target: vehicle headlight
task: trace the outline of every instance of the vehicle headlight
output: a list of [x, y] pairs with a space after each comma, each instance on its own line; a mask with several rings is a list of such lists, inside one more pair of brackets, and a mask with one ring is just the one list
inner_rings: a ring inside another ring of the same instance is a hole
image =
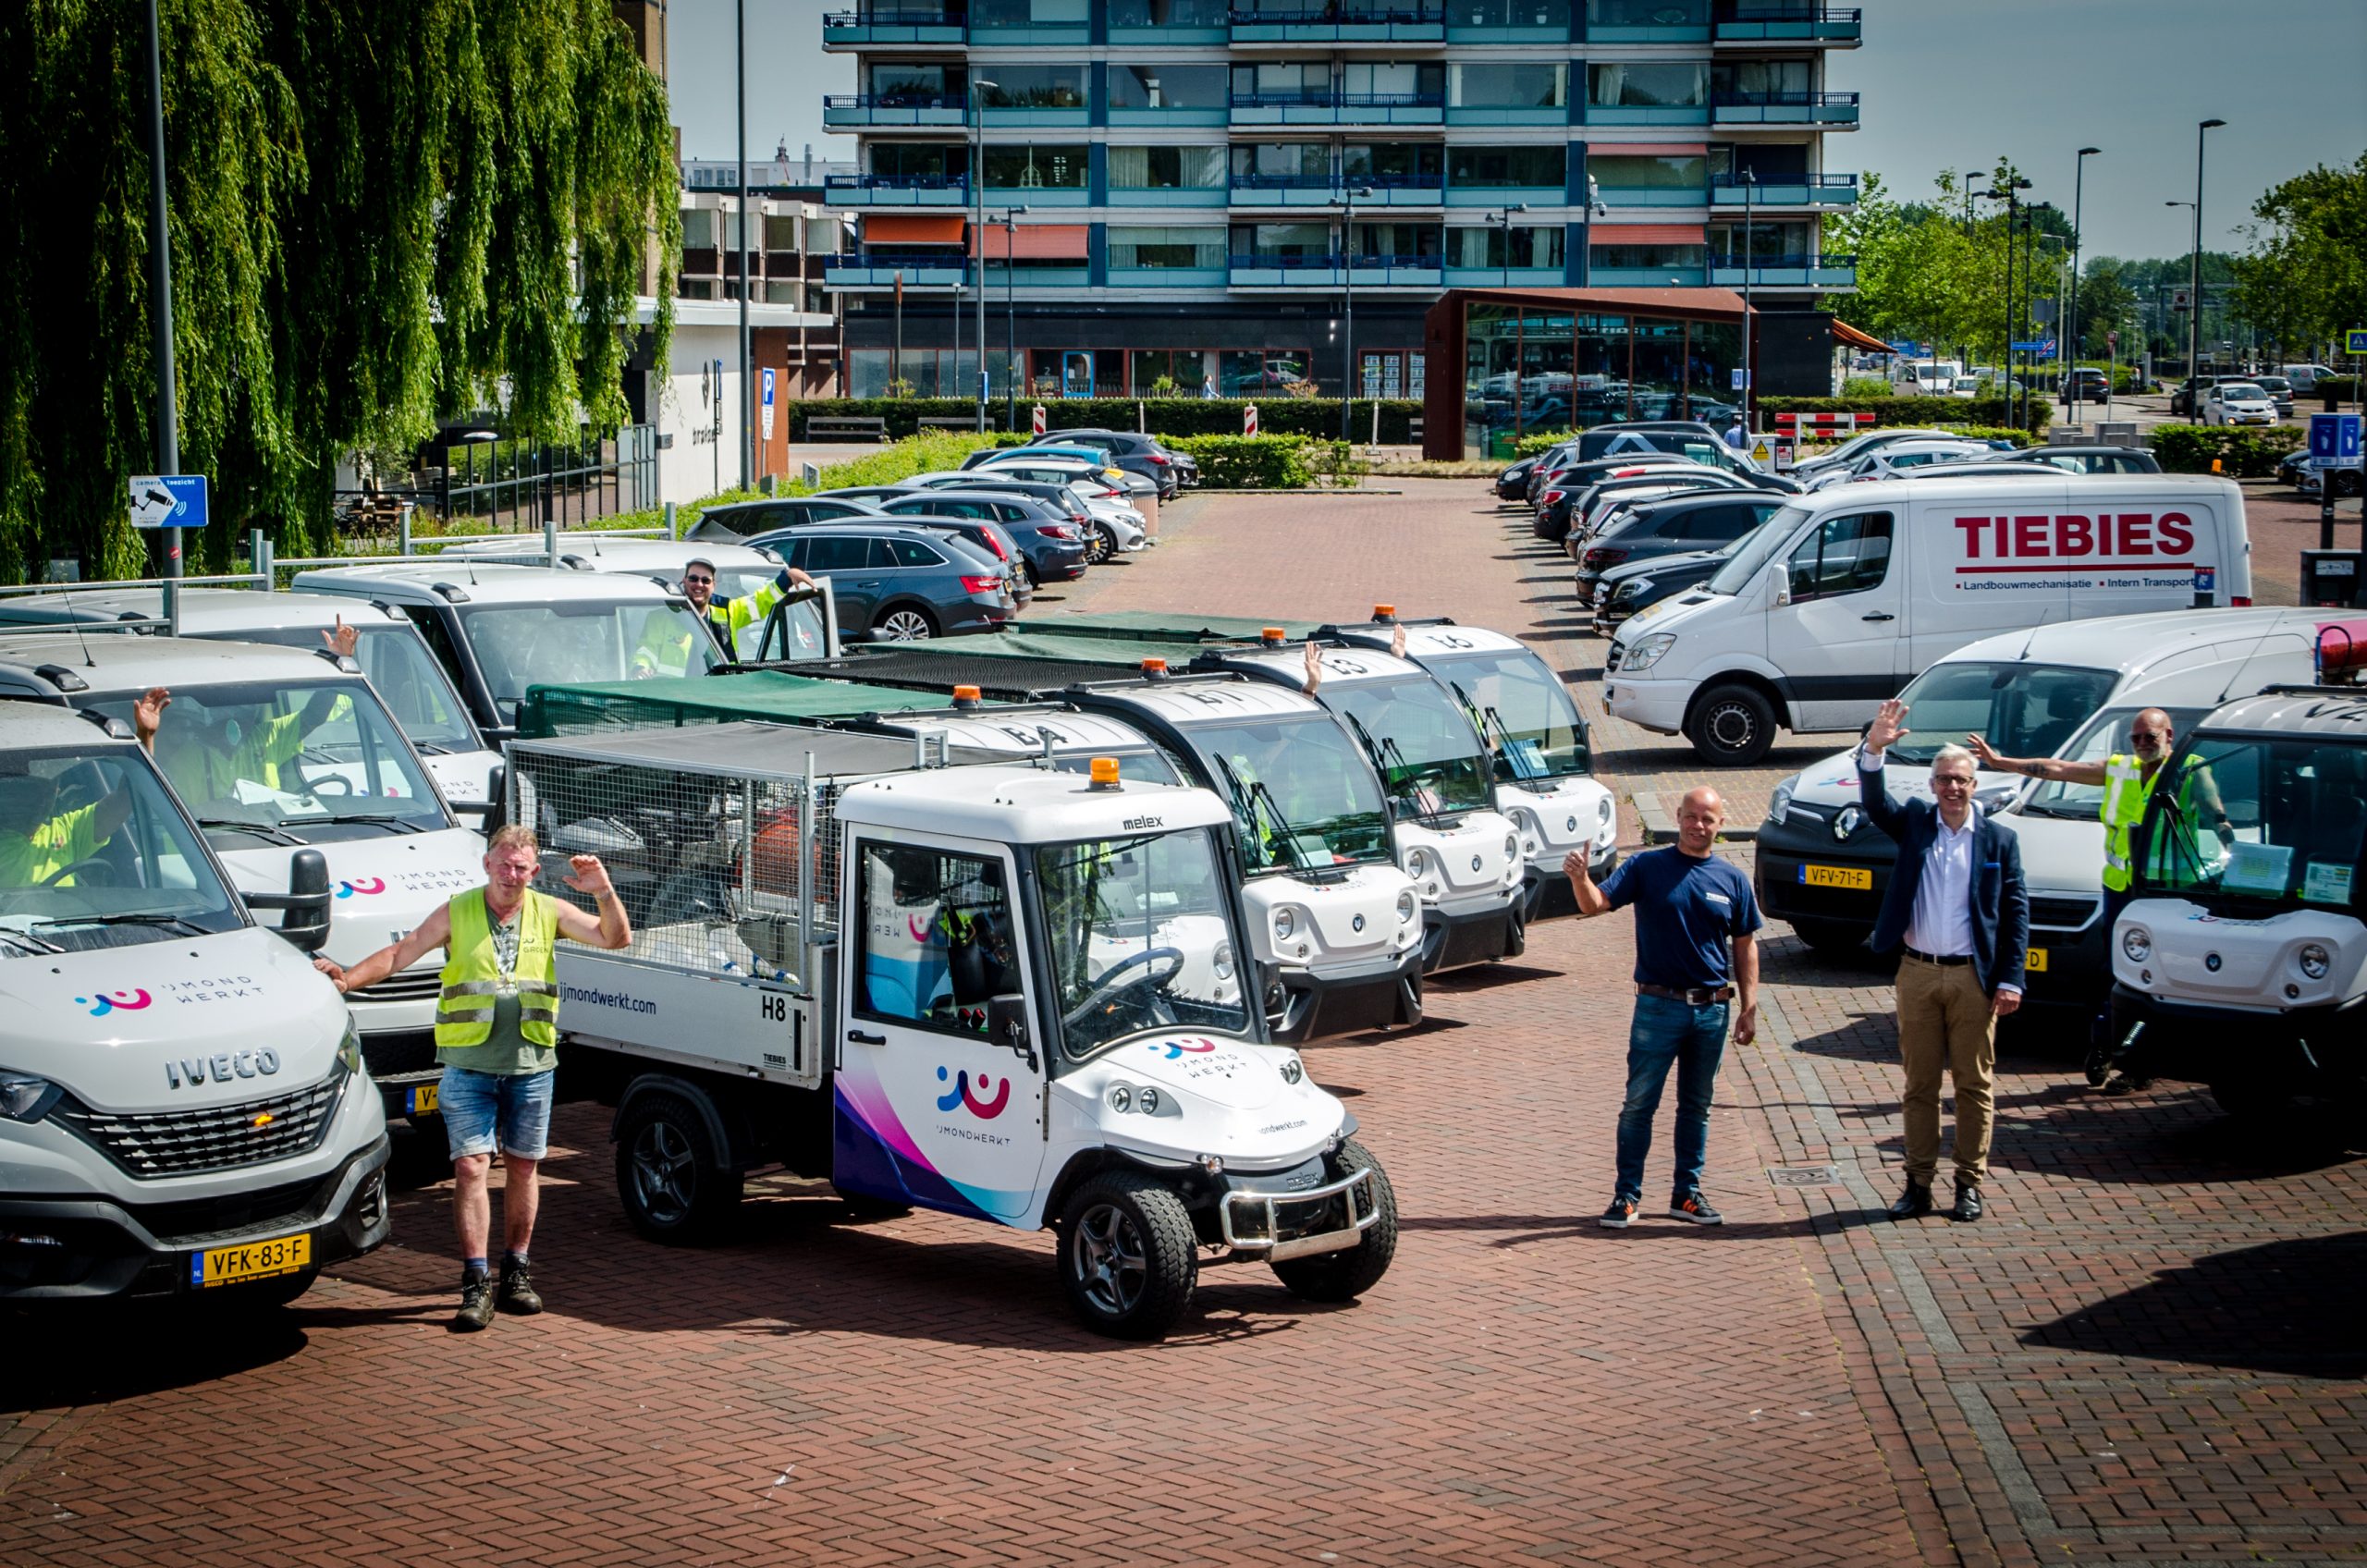
[[364, 1070], [361, 1041], [357, 1024], [350, 1017], [337, 1051], [337, 1060], [348, 1072], [360, 1072]]
[[1400, 892], [1396, 903], [1397, 916], [1401, 924], [1410, 923], [1417, 915], [1418, 909], [1418, 901], [1412, 890], [1408, 889]]
[[1140, 1091], [1137, 1102], [1139, 1112], [1151, 1116], [1157, 1113], [1159, 1103], [1159, 1093], [1154, 1088], [1146, 1086]]
[[1778, 785], [1771, 796], [1766, 820], [1770, 824], [1782, 824], [1787, 819], [1793, 794], [1792, 786], [1788, 783]]
[[1677, 639], [1675, 633], [1657, 633], [1641, 639], [1629, 646], [1620, 667], [1622, 673], [1633, 673], [1650, 667], [1668, 652]]
[[2330, 956], [2326, 949], [2318, 943], [2312, 942], [2301, 946], [2297, 956], [2300, 966], [2305, 976], [2312, 980], [2324, 979], [2330, 968]]
[[1516, 834], [1508, 833], [1504, 842], [1504, 851], [1508, 860], [1518, 861], [1521, 857], [1520, 843]]
[[1414, 848], [1407, 851], [1405, 868], [1408, 876], [1418, 880], [1429, 875], [1429, 854], [1423, 848]]
[[1304, 1075], [1304, 1069], [1300, 1059], [1294, 1054], [1284, 1059], [1280, 1067], [1281, 1075], [1285, 1083], [1294, 1085], [1301, 1082]]
[[1232, 979], [1234, 973], [1234, 953], [1230, 942], [1220, 943], [1214, 958], [1213, 967], [1218, 978], [1224, 980]]
[[1276, 941], [1287, 941], [1294, 935], [1296, 926], [1296, 915], [1294, 910], [1288, 906], [1282, 906], [1274, 911], [1272, 927]]
[[1597, 815], [1599, 826], [1607, 827], [1613, 822], [1615, 815], [1615, 807], [1610, 796], [1606, 793], [1598, 800]]
[[1109, 1090], [1108, 1102], [1112, 1109], [1119, 1112], [1124, 1112], [1130, 1109], [1134, 1102], [1134, 1091], [1130, 1085], [1123, 1084], [1116, 1084]]
[[0, 1118], [29, 1124], [41, 1121], [63, 1095], [62, 1087], [36, 1075], [0, 1071]]
[[1626, 580], [1616, 585], [1612, 594], [1612, 601], [1632, 600], [1641, 596], [1653, 586], [1651, 579], [1639, 577]]
[[2152, 948], [2150, 933], [2142, 926], [2130, 926], [2122, 933], [2121, 945], [2123, 952], [2132, 962], [2142, 963], [2149, 959]]

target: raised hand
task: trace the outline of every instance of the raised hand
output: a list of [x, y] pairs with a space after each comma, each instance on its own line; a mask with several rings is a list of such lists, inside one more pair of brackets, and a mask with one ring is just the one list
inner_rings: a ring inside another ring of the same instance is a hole
[[164, 713], [173, 700], [166, 687], [158, 686], [147, 690], [134, 704], [133, 719], [138, 737], [143, 744], [151, 742], [160, 728]]
[[1311, 696], [1318, 686], [1321, 675], [1319, 651], [1311, 640], [1305, 647], [1304, 655], [1305, 678], [1303, 692]]
[[1988, 771], [2005, 771], [2005, 758], [1981, 734], [1973, 733], [1966, 737], [1967, 747], [1974, 753], [1978, 766]]
[[603, 864], [596, 855], [578, 854], [570, 858], [570, 872], [563, 879], [569, 887], [579, 892], [596, 897], [613, 891], [609, 876]]
[[347, 987], [343, 968], [331, 960], [324, 956], [317, 956], [313, 961], [314, 969], [329, 978], [341, 994]]
[[1909, 707], [1896, 698], [1884, 701], [1869, 729], [1863, 742], [1869, 751], [1884, 751], [1911, 732], [1904, 722]]
[[358, 650], [359, 628], [345, 623], [340, 613], [337, 617], [334, 631], [325, 630], [320, 633], [327, 648], [340, 657], [352, 657]]

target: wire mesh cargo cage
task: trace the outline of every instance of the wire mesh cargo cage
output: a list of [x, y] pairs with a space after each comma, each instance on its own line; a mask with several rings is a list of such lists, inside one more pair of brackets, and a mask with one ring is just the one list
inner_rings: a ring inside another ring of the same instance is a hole
[[747, 722], [513, 741], [509, 749], [511, 821], [533, 827], [543, 852], [543, 888], [591, 910], [593, 901], [565, 886], [570, 855], [599, 855], [631, 915], [634, 932], [631, 948], [605, 958], [694, 974], [783, 982], [809, 991], [816, 980], [805, 972], [839, 929], [840, 863], [833, 805], [845, 782], [912, 767], [925, 742]]

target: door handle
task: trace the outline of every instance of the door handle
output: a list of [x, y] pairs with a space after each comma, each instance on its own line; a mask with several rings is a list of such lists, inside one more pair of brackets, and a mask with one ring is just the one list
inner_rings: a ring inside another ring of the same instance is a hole
[[1895, 619], [1895, 616], [1887, 612], [1875, 612], [1861, 616], [1862, 620], [1871, 622], [1890, 621]]
[[877, 1046], [884, 1046], [887, 1042], [886, 1035], [867, 1033], [864, 1031], [850, 1029], [846, 1036], [849, 1042]]

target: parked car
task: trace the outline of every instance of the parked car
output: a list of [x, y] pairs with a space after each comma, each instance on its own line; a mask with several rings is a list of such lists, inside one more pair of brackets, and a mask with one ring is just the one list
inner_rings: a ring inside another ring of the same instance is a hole
[[2067, 406], [2072, 402], [2072, 392], [2077, 388], [2079, 402], [2103, 402], [2109, 399], [2112, 386], [2107, 373], [2094, 367], [2077, 367], [2064, 374], [2058, 394], [2058, 400]]
[[2308, 363], [2285, 364], [2278, 367], [2278, 374], [2289, 382], [2294, 391], [2304, 396], [2313, 396], [2316, 392], [2316, 383], [2321, 379], [2336, 374], [2328, 366], [2312, 362]]
[[1650, 468], [1631, 475], [1608, 475], [1549, 506], [1551, 522], [1558, 528], [1565, 548], [1575, 554], [1593, 529], [1604, 521], [1612, 506], [1620, 501], [1642, 501], [1707, 490], [1730, 491], [1752, 488], [1731, 475], [1692, 464]]
[[1501, 501], [1522, 501], [1527, 499], [1528, 476], [1538, 462], [1539, 454], [1515, 461], [1498, 475], [1491, 486], [1496, 498]]
[[982, 447], [967, 455], [959, 466], [963, 471], [1009, 460], [1061, 458], [1091, 463], [1113, 484], [1125, 490], [1129, 496], [1159, 496], [1159, 482], [1111, 464], [1109, 453], [1096, 447], [1045, 440], [1016, 447]]
[[[935, 519], [939, 527], [961, 533], [986, 554], [1003, 564], [1015, 608], [1024, 610], [1032, 599], [1034, 590], [1027, 579], [1016, 540], [997, 521], [946, 515]], [[886, 505], [909, 500], [913, 493], [893, 485], [865, 487], [877, 516], [886, 517]], [[755, 545], [776, 545], [776, 536], [768, 534], [745, 541]], [[848, 617], [843, 624], [859, 628], [865, 622]]]
[[877, 505], [864, 496], [835, 494], [811, 496], [773, 498], [730, 504], [706, 509], [684, 536], [692, 540], [739, 543], [755, 535], [803, 523], [877, 515]]
[[1061, 513], [1090, 564], [1100, 564], [1118, 553], [1141, 550], [1147, 538], [1139, 514], [1122, 502], [1106, 498], [1112, 494], [1091, 481], [1101, 493], [1089, 499], [1074, 484], [1021, 478], [1005, 470], [998, 468], [961, 472], [922, 474], [901, 484], [910, 493], [922, 494], [940, 491], [984, 490], [1024, 496]]
[[1989, 454], [1965, 461], [1938, 463], [1919, 468], [1916, 477], [1980, 477], [1985, 474], [2010, 474], [2024, 471], [2052, 469], [2065, 472], [2083, 474], [2136, 474], [2163, 472], [2159, 460], [2146, 449], [2098, 444], [2058, 444]]
[[1603, 573], [1594, 588], [1591, 602], [1596, 633], [1608, 633], [1647, 607], [1704, 585], [1754, 536], [1756, 530], [1717, 550], [1681, 553], [1644, 558], [1611, 568]]
[[1180, 488], [1198, 483], [1197, 463], [1186, 455], [1166, 448], [1156, 437], [1144, 434], [1080, 426], [1047, 434], [1046, 441], [1098, 447], [1109, 453], [1110, 460], [1124, 471], [1153, 480], [1159, 487], [1160, 499], [1171, 499]]
[[1120, 549], [1134, 548], [1125, 542], [1130, 530], [1138, 533], [1146, 528], [1146, 518], [1136, 504], [1140, 497], [1123, 484], [1134, 476], [1111, 473], [1085, 460], [1054, 457], [1012, 458], [959, 472], [966, 482], [975, 484], [990, 471], [993, 483], [999, 485], [1009, 480], [1030, 484], [1065, 484], [1082, 499], [1088, 512], [1117, 524]]
[[2222, 426], [2275, 425], [2278, 411], [2267, 392], [2254, 382], [2238, 381], [2213, 386], [2204, 396], [2202, 423]]
[[2208, 375], [2189, 375], [2170, 395], [2169, 412], [2199, 420], [2210, 388], [2224, 384], [2247, 383], [2250, 378], [2230, 374], [2212, 374]]
[[1720, 547], [1754, 530], [1783, 505], [1776, 497], [1719, 491], [1712, 494], [1683, 494], [1660, 500], [1631, 503], [1611, 518], [1585, 545], [1579, 555], [1576, 583], [1581, 604], [1591, 604], [1595, 588], [1609, 569], [1635, 560], [1673, 554], [1699, 552]]
[[2263, 375], [2254, 378], [2254, 383], [2270, 395], [2280, 419], [2290, 417], [2294, 410], [2294, 387], [2291, 379], [2281, 375]]
[[1981, 458], [1992, 449], [1983, 443], [1958, 438], [1899, 442], [1869, 451], [1846, 469], [1821, 472], [1810, 485], [1812, 490], [1823, 490], [1838, 484], [1902, 478], [1919, 468], [1936, 463]]
[[998, 521], [1014, 541], [1020, 564], [1030, 585], [1073, 581], [1086, 572], [1088, 546], [1081, 525], [1073, 521], [1064, 508], [1049, 501], [1007, 490], [924, 490], [883, 508], [889, 515], [934, 521], [948, 518]]
[[1791, 476], [1804, 484], [1811, 483], [1818, 474], [1837, 469], [1846, 469], [1867, 453], [1903, 440], [1951, 438], [1951, 433], [1935, 428], [1913, 427], [1892, 427], [1863, 431], [1828, 452], [1796, 462]]
[[1018, 613], [1002, 564], [967, 539], [940, 528], [880, 520], [818, 523], [768, 537], [763, 542], [783, 554], [789, 564], [832, 583], [842, 629], [865, 629], [875, 640], [905, 641], [998, 630]]
[[1532, 533], [1538, 537], [1560, 543], [1569, 533], [1575, 500], [1606, 480], [1682, 472], [1701, 468], [1686, 459], [1668, 454], [1646, 454], [1574, 463], [1552, 473], [1531, 496], [1537, 510], [1532, 520]]

